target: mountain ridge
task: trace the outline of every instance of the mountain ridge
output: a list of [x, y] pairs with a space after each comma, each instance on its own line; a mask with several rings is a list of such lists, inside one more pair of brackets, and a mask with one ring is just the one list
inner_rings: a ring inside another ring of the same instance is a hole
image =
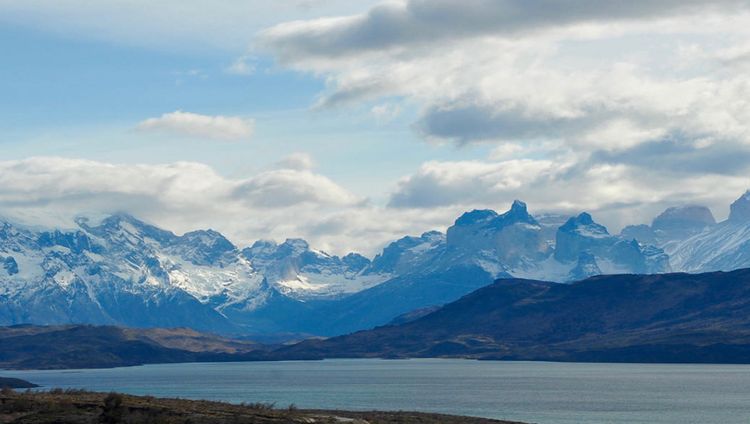
[[385, 246], [372, 260], [354, 252], [341, 257], [314, 249], [303, 239], [288, 239], [281, 243], [261, 240], [241, 249], [215, 230], [195, 230], [179, 236], [126, 214], [115, 214], [96, 222], [83, 218], [76, 219], [77, 230], [38, 230], [0, 222], [0, 324], [34, 323], [39, 324], [84, 323], [141, 327], [186, 327], [227, 334], [276, 334], [332, 336], [384, 324], [414, 310], [446, 304], [498, 278], [521, 278], [570, 282], [600, 274], [724, 271], [750, 266], [750, 215], [746, 216], [750, 195], [746, 193], [733, 203], [731, 219], [716, 223], [709, 209], [699, 206], [669, 208], [650, 224], [624, 228], [621, 234], [611, 234], [587, 212], [571, 217], [549, 215], [533, 216], [525, 203], [516, 200], [505, 214], [489, 210], [473, 210], [460, 215], [446, 232], [430, 231], [418, 236], [405, 236]]

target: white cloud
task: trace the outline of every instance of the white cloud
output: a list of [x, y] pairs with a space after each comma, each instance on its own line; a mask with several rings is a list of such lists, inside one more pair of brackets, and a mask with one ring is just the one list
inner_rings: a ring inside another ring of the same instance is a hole
[[[517, 183], [526, 193], [537, 186], [511, 171], [522, 162], [531, 167], [562, 160], [566, 170], [544, 177], [550, 187], [565, 177], [569, 182], [601, 167], [625, 167], [624, 182], [615, 185], [623, 189], [645, 183], [639, 172], [672, 184], [670, 197], [666, 184], [655, 198], [665, 199], [684, 192], [681, 182], [692, 178], [743, 179], [750, 154], [750, 78], [746, 70], [750, 32], [750, 3], [744, 0], [634, 1], [629, 2], [590, 0], [574, 2], [506, 0], [403, 0], [383, 3], [361, 14], [283, 23], [261, 33], [259, 43], [288, 67], [326, 78], [327, 88], [317, 106], [326, 107], [379, 104], [383, 101], [417, 105], [419, 117], [412, 127], [426, 140], [451, 141], [461, 146], [472, 143], [494, 143], [498, 146], [490, 157], [498, 162], [429, 162], [402, 183], [391, 199], [392, 205], [453, 204], [473, 201], [471, 189], [448, 183], [455, 168], [462, 168], [466, 179], [499, 198], [514, 195], [507, 188]], [[568, 204], [600, 207], [598, 202], [582, 202], [574, 192], [562, 191], [571, 197]], [[689, 195], [713, 199], [710, 186], [698, 185], [709, 192]]]
[[748, 187], [747, 178], [724, 175], [685, 176], [677, 173], [647, 171], [626, 165], [598, 164], [585, 169], [571, 168], [574, 159], [545, 160], [515, 159], [500, 161], [458, 161], [428, 162], [412, 175], [403, 178], [392, 191], [390, 208], [374, 205], [328, 178], [310, 171], [308, 158], [298, 154], [282, 163], [303, 163], [302, 167], [281, 166], [241, 178], [224, 177], [208, 166], [191, 162], [146, 165], [116, 164], [88, 160], [46, 157], [0, 162], [0, 215], [20, 223], [68, 228], [73, 227], [73, 217], [81, 215], [95, 217], [118, 212], [125, 212], [178, 233], [204, 228], [212, 228], [221, 232], [242, 247], [261, 237], [282, 240], [289, 237], [303, 237], [316, 247], [339, 255], [354, 250], [373, 256], [386, 243], [408, 234], [416, 234], [433, 229], [444, 230], [464, 211], [474, 208], [506, 209], [514, 198], [527, 201], [532, 212], [593, 212], [597, 219], [616, 230], [625, 223], [648, 222], [666, 207], [689, 202], [710, 205], [718, 217], [726, 216], [729, 202]]
[[232, 141], [237, 140], [247, 140], [252, 136], [254, 129], [254, 120], [246, 118], [227, 116], [212, 116], [179, 111], [164, 114], [157, 118], [149, 118], [139, 123], [136, 128], [143, 131], [155, 131], [190, 137]]
[[390, 205], [394, 207], [427, 207], [491, 203], [490, 198], [497, 202], [517, 194], [541, 180], [553, 181], [557, 175], [564, 171], [566, 167], [547, 160], [509, 160], [501, 162], [468, 161], [452, 162], [430, 162], [423, 164], [416, 173], [401, 180], [391, 198]]
[[310, 154], [302, 152], [295, 152], [283, 158], [276, 163], [276, 167], [280, 169], [288, 169], [302, 171], [307, 171], [312, 170], [315, 164], [314, 160]]
[[561, 156], [558, 160], [544, 160], [516, 159], [501, 161], [449, 161], [425, 163], [417, 172], [402, 179], [391, 196], [390, 202], [393, 207], [408, 209], [456, 208], [461, 209], [503, 207], [515, 198], [526, 201], [533, 212], [550, 212], [576, 214], [582, 211], [594, 213], [595, 218], [615, 231], [628, 224], [650, 222], [652, 218], [669, 206], [693, 203], [709, 205], [718, 217], [725, 217], [731, 200], [743, 193], [750, 182], [745, 176], [715, 175], [687, 175], [677, 172], [665, 172], [657, 167], [647, 170], [623, 164], [596, 163], [584, 168]]
[[[178, 233], [204, 228], [212, 228], [223, 233], [241, 247], [261, 238], [281, 240], [290, 237], [304, 237], [316, 247], [340, 254], [352, 250], [373, 254], [387, 242], [415, 230], [422, 231], [450, 222], [452, 213], [396, 211], [370, 205], [365, 198], [355, 195], [326, 177], [306, 169], [271, 169], [243, 178], [227, 178], [208, 166], [190, 161], [165, 164], [117, 164], [86, 160], [55, 157], [37, 157], [23, 160], [0, 161], [0, 216], [22, 224], [69, 228], [73, 227], [73, 218], [80, 215], [98, 217], [113, 213], [124, 212]], [[308, 162], [302, 155], [296, 155], [297, 161]]]
[[[743, 60], [746, 50], [740, 41], [750, 35], [750, 4], [743, 0], [685, 1], [616, 1], [584, 0], [573, 4], [552, 1], [530, 2], [519, 0], [470, 0], [464, 3], [445, 0], [405, 0], [384, 3], [358, 15], [283, 23], [262, 32], [258, 42], [291, 68], [313, 72], [327, 78], [330, 88], [318, 105], [330, 106], [395, 97], [407, 98], [422, 106], [422, 118], [414, 125], [425, 138], [451, 140], [461, 143], [481, 141], [520, 142], [544, 139], [565, 140], [571, 147], [587, 150], [623, 150], [679, 132], [685, 143], [699, 146], [711, 141], [749, 141], [750, 104], [742, 101], [749, 93], [744, 71], [723, 67], [722, 62]], [[685, 62], [686, 44], [696, 51], [710, 51], [718, 45], [725, 46], [717, 56]]]
[[667, 16], [724, 11], [733, 13], [748, 6], [744, 0], [633, 0], [625, 2], [614, 0], [581, 0], [574, 3], [551, 0], [531, 1], [515, 0], [402, 0], [384, 2], [361, 14], [331, 18], [283, 23], [264, 31], [261, 39], [264, 44], [274, 49], [284, 60], [292, 62], [323, 57], [338, 57], [363, 54], [369, 51], [396, 50], [415, 45], [438, 45], [463, 39], [487, 36], [518, 36], [538, 31], [593, 22], [611, 22], [654, 19]]

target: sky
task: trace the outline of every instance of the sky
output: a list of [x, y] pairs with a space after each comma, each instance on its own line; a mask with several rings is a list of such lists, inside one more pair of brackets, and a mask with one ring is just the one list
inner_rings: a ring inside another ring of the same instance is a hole
[[745, 0], [628, 0], [392, 0], [213, 0], [147, 2], [143, 0], [0, 0], [0, 217], [27, 225], [72, 228], [74, 216], [97, 217], [122, 211], [178, 233], [212, 227], [242, 247], [257, 239], [307, 238], [314, 247], [338, 254], [354, 251], [372, 255], [393, 239], [449, 226], [461, 213], [478, 207], [504, 211], [515, 198], [526, 201], [532, 214], [589, 212], [614, 233], [627, 224], [649, 223], [665, 207], [692, 204], [708, 205], [719, 220], [727, 217], [729, 204], [750, 186], [750, 4]]

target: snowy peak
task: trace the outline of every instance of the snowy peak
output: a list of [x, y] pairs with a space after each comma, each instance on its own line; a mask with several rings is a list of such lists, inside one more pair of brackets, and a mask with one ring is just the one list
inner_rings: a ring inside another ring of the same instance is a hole
[[370, 260], [357, 253], [350, 253], [342, 258], [322, 251], [311, 249], [308, 242], [302, 239], [288, 239], [280, 244], [266, 240], [257, 241], [251, 246], [242, 250], [242, 254], [258, 272], [264, 276], [269, 287], [285, 296], [297, 299], [305, 299], [325, 297], [333, 297], [356, 291], [384, 280], [383, 276], [368, 277], [362, 275], [370, 265]]
[[495, 234], [500, 233], [505, 228], [519, 224], [525, 225], [526, 228], [541, 229], [538, 223], [528, 212], [526, 203], [516, 200], [508, 211], [502, 214], [498, 214], [494, 211], [490, 210], [475, 210], [465, 213], [455, 221], [454, 225], [449, 228], [447, 232], [447, 242], [449, 246], [460, 246], [467, 242], [475, 241], [479, 238], [484, 238], [486, 242], [482, 245], [488, 247], [492, 247], [487, 244], [492, 244], [491, 240]]
[[298, 256], [306, 252], [310, 251], [310, 247], [308, 242], [302, 239], [295, 238], [291, 239], [286, 239], [282, 244], [278, 246], [276, 253], [279, 257]]
[[597, 238], [601, 238], [610, 236], [607, 229], [603, 226], [595, 222], [589, 213], [583, 212], [577, 216], [569, 219], [564, 225], [560, 227], [560, 231], [580, 234], [581, 236]]
[[526, 203], [515, 199], [508, 211], [502, 214], [499, 214], [492, 210], [474, 210], [463, 214], [454, 222], [454, 227], [471, 226], [491, 226], [496, 228], [500, 228], [517, 223], [526, 223], [534, 225], [538, 225], [535, 219], [528, 212]]
[[236, 247], [220, 233], [212, 230], [201, 230], [186, 233], [182, 236], [171, 241], [167, 250], [196, 265], [202, 265], [207, 266], [211, 265], [224, 264], [233, 261], [238, 253]]
[[582, 252], [588, 251], [593, 254], [597, 255], [601, 255], [617, 240], [610, 235], [605, 227], [595, 222], [590, 214], [584, 212], [575, 217], [571, 218], [562, 226], [558, 230], [556, 236], [555, 258], [560, 261], [568, 262], [577, 260]]
[[119, 244], [137, 245], [149, 242], [155, 242], [159, 244], [168, 244], [174, 241], [178, 237], [173, 233], [159, 228], [139, 220], [127, 214], [115, 214], [104, 219], [97, 226], [90, 226], [88, 218], [80, 218], [76, 219], [76, 223], [86, 232], [112, 243]]
[[496, 212], [492, 210], [473, 210], [463, 214], [455, 221], [454, 226], [472, 226], [489, 222], [498, 216]]
[[729, 221], [733, 223], [738, 223], [742, 224], [746, 223], [750, 223], [750, 190], [748, 190], [739, 198], [731, 204], [730, 208], [730, 212]]
[[444, 234], [436, 231], [423, 233], [420, 237], [410, 236], [406, 236], [398, 240], [391, 243], [383, 249], [382, 253], [378, 255], [373, 259], [371, 267], [365, 272], [369, 274], [400, 274], [413, 272], [419, 264], [423, 264], [429, 256], [435, 253], [436, 249], [443, 248], [446, 239]]

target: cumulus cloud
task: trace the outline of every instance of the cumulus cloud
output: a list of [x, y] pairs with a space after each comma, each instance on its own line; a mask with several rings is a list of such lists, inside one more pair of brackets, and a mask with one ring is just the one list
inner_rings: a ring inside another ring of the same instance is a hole
[[153, 131], [197, 138], [206, 138], [210, 139], [232, 141], [249, 139], [254, 131], [254, 120], [245, 118], [228, 116], [212, 116], [180, 111], [163, 114], [159, 117], [146, 119], [138, 124], [136, 128], [142, 131]]

